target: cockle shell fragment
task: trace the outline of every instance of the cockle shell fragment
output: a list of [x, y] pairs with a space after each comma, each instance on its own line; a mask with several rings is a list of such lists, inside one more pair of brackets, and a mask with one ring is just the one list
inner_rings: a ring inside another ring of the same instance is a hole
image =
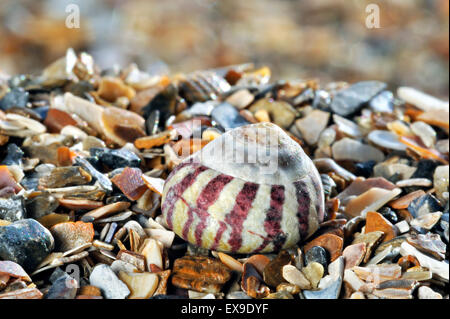
[[[268, 122], [241, 127], [227, 132], [214, 140], [174, 169], [165, 182], [162, 200], [162, 212], [167, 225], [182, 238], [198, 246], [219, 251], [244, 253], [277, 251], [283, 248], [287, 248], [308, 237], [316, 230], [324, 215], [324, 200], [320, 177], [312, 161], [306, 156], [301, 147], [277, 126]], [[263, 152], [267, 157], [262, 158]]]

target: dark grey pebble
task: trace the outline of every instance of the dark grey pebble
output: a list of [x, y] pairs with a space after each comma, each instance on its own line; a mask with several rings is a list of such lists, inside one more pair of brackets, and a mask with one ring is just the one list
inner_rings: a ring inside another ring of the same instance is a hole
[[54, 246], [54, 239], [49, 231], [37, 221], [33, 219], [24, 219], [15, 222], [9, 225], [0, 227], [0, 259], [13, 261], [19, 264], [27, 271], [33, 271], [41, 262], [52, 250]]
[[344, 116], [348, 116], [358, 111], [366, 104], [375, 96], [386, 88], [386, 84], [382, 82], [376, 81], [362, 81], [354, 84], [344, 89], [337, 92], [333, 98], [330, 106], [333, 112], [339, 115]]

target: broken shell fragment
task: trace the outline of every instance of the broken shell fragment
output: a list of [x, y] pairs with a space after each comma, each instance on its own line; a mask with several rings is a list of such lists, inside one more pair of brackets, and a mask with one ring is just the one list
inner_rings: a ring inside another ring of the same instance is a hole
[[62, 187], [69, 186], [81, 185], [89, 183], [92, 179], [90, 174], [80, 167], [74, 166], [68, 166], [66, 167], [56, 167], [52, 169], [49, 175], [42, 177], [39, 181], [39, 186], [42, 188], [58, 188]]
[[143, 195], [147, 188], [141, 177], [142, 177], [142, 173], [140, 169], [134, 168], [126, 167], [121, 173], [114, 176], [111, 180], [123, 193], [128, 199], [132, 200], [137, 200]]
[[358, 162], [364, 162], [371, 161], [380, 162], [384, 160], [384, 154], [378, 149], [369, 145], [364, 144], [358, 141], [348, 138], [344, 138], [334, 143], [332, 147], [333, 157], [336, 160], [352, 160]]
[[119, 274], [119, 278], [127, 285], [131, 293], [128, 297], [128, 299], [148, 299], [153, 295], [157, 288], [159, 279], [157, 275], [152, 273], [126, 273], [121, 271]]
[[380, 214], [376, 212], [368, 212], [366, 215], [366, 221], [365, 232], [368, 233], [375, 231], [381, 231], [384, 233], [383, 242], [393, 239], [397, 235], [397, 231], [395, 227], [385, 218]]
[[260, 274], [254, 267], [251, 263], [245, 263], [244, 265], [242, 277], [241, 282], [241, 288], [249, 297], [258, 299], [260, 298], [264, 298], [270, 294], [270, 288], [264, 284], [263, 279]]
[[239, 272], [243, 272], [243, 266], [240, 262], [228, 255], [220, 252], [218, 252], [218, 256], [219, 258], [222, 262], [224, 264], [231, 269]]
[[267, 256], [259, 254], [256, 254], [247, 259], [246, 263], [249, 263], [262, 275], [266, 266], [270, 263], [270, 259]]
[[56, 246], [58, 250], [64, 252], [72, 249], [87, 243], [91, 243], [94, 237], [94, 231], [92, 223], [85, 223], [81, 221], [76, 222], [66, 222], [57, 224], [53, 226], [50, 230], [52, 234], [55, 239]]
[[344, 249], [342, 254], [344, 258], [345, 264], [345, 269], [350, 269], [354, 267], [355, 266], [359, 266], [363, 260], [365, 256], [366, 252], [366, 243], [359, 243], [357, 244], [353, 244], [348, 246]]
[[420, 286], [418, 290], [418, 298], [421, 299], [442, 299], [442, 295], [434, 291], [430, 288], [426, 286]]
[[306, 267], [302, 268], [302, 272], [310, 283], [313, 289], [316, 289], [319, 283], [323, 276], [324, 272], [324, 267], [320, 264], [316, 262], [310, 262]]
[[449, 106], [448, 102], [445, 102], [430, 95], [420, 91], [414, 88], [408, 87], [399, 87], [397, 90], [398, 97], [424, 111], [435, 110], [448, 110]]
[[87, 221], [93, 221], [110, 215], [124, 210], [128, 208], [131, 204], [128, 202], [117, 202], [111, 204], [100, 207], [89, 212], [83, 215], [82, 219], [86, 220]]
[[442, 215], [442, 212], [433, 212], [435, 213], [430, 213], [416, 218], [411, 221], [410, 224], [412, 226], [416, 226], [427, 229], [428, 230], [432, 229], [437, 223], [440, 219]]
[[429, 148], [433, 147], [436, 143], [436, 131], [429, 125], [421, 121], [417, 121], [412, 124], [411, 125], [411, 129], [415, 135], [417, 135], [421, 140], [424, 145]]
[[28, 274], [25, 271], [20, 265], [14, 262], [6, 260], [2, 261], [0, 261], [0, 276], [2, 276], [6, 275], [13, 278], [18, 278], [27, 282], [31, 282], [32, 281]]
[[364, 234], [360, 234], [356, 237], [352, 243], [352, 245], [354, 244], [365, 243], [366, 245], [366, 253], [363, 261], [368, 262], [371, 256], [374, 249], [378, 246], [382, 239], [384, 235], [385, 234], [381, 231], [376, 231]]
[[125, 283], [120, 280], [116, 274], [112, 271], [111, 267], [105, 264], [99, 264], [94, 267], [90, 275], [89, 279], [90, 285], [97, 287], [102, 291], [102, 295], [107, 299], [124, 299], [130, 295], [130, 291]]
[[326, 127], [330, 117], [330, 113], [319, 110], [314, 110], [305, 117], [300, 119], [295, 122], [296, 127], [297, 127], [305, 140], [310, 146], [316, 144], [319, 139], [319, 137], [322, 132]]
[[359, 216], [357, 215], [365, 216], [367, 212], [372, 211], [376, 211], [382, 207], [401, 193], [401, 190], [397, 188], [391, 191], [380, 188], [374, 187], [357, 197], [350, 200], [347, 204], [345, 210], [346, 213], [351, 216]]
[[264, 267], [263, 275], [264, 281], [266, 284], [272, 287], [277, 287], [280, 283], [284, 282], [283, 275], [283, 267], [291, 263], [292, 261], [291, 255], [287, 251], [283, 250], [272, 260]]
[[290, 283], [294, 285], [299, 287], [301, 289], [311, 289], [312, 286], [310, 282], [307, 278], [304, 273], [292, 265], [284, 265], [282, 269], [282, 275], [285, 280]]
[[366, 267], [355, 266], [352, 269], [359, 277], [367, 282], [373, 282], [377, 283], [381, 282], [400, 278], [401, 274], [401, 267], [396, 264], [382, 264], [378, 265], [370, 265]]
[[378, 130], [374, 130], [369, 133], [368, 138], [371, 142], [381, 147], [394, 150], [400, 151], [404, 151], [406, 150], [406, 146], [402, 143], [399, 140], [397, 135], [388, 131]]

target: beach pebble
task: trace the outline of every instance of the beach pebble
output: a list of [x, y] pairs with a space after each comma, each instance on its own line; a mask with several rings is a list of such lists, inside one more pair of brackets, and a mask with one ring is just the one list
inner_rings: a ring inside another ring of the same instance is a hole
[[330, 106], [334, 113], [343, 116], [347, 116], [357, 111], [361, 108], [375, 96], [386, 88], [386, 84], [381, 82], [375, 81], [365, 81], [363, 82], [359, 82], [337, 92], [337, 94], [333, 97], [332, 102]]
[[34, 270], [37, 265], [51, 252], [54, 246], [54, 239], [50, 232], [34, 219], [23, 219], [6, 226], [0, 226], [0, 258], [4, 260], [9, 260], [17, 263], [23, 267], [26, 271]]
[[107, 299], [124, 299], [130, 295], [130, 291], [124, 282], [122, 282], [109, 266], [104, 264], [99, 264], [94, 267], [90, 275], [89, 280], [91, 285], [100, 288], [104, 297]]

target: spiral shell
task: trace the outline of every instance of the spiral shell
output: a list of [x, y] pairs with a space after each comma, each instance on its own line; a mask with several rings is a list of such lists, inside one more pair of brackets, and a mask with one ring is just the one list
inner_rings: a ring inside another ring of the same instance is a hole
[[268, 123], [260, 123], [236, 128], [221, 135], [175, 168], [168, 177], [164, 186], [162, 201], [162, 212], [167, 225], [178, 235], [192, 244], [214, 250], [235, 253], [271, 252], [290, 247], [314, 233], [323, 220], [324, 210], [324, 199], [320, 176], [314, 165], [298, 144], [276, 125]]

